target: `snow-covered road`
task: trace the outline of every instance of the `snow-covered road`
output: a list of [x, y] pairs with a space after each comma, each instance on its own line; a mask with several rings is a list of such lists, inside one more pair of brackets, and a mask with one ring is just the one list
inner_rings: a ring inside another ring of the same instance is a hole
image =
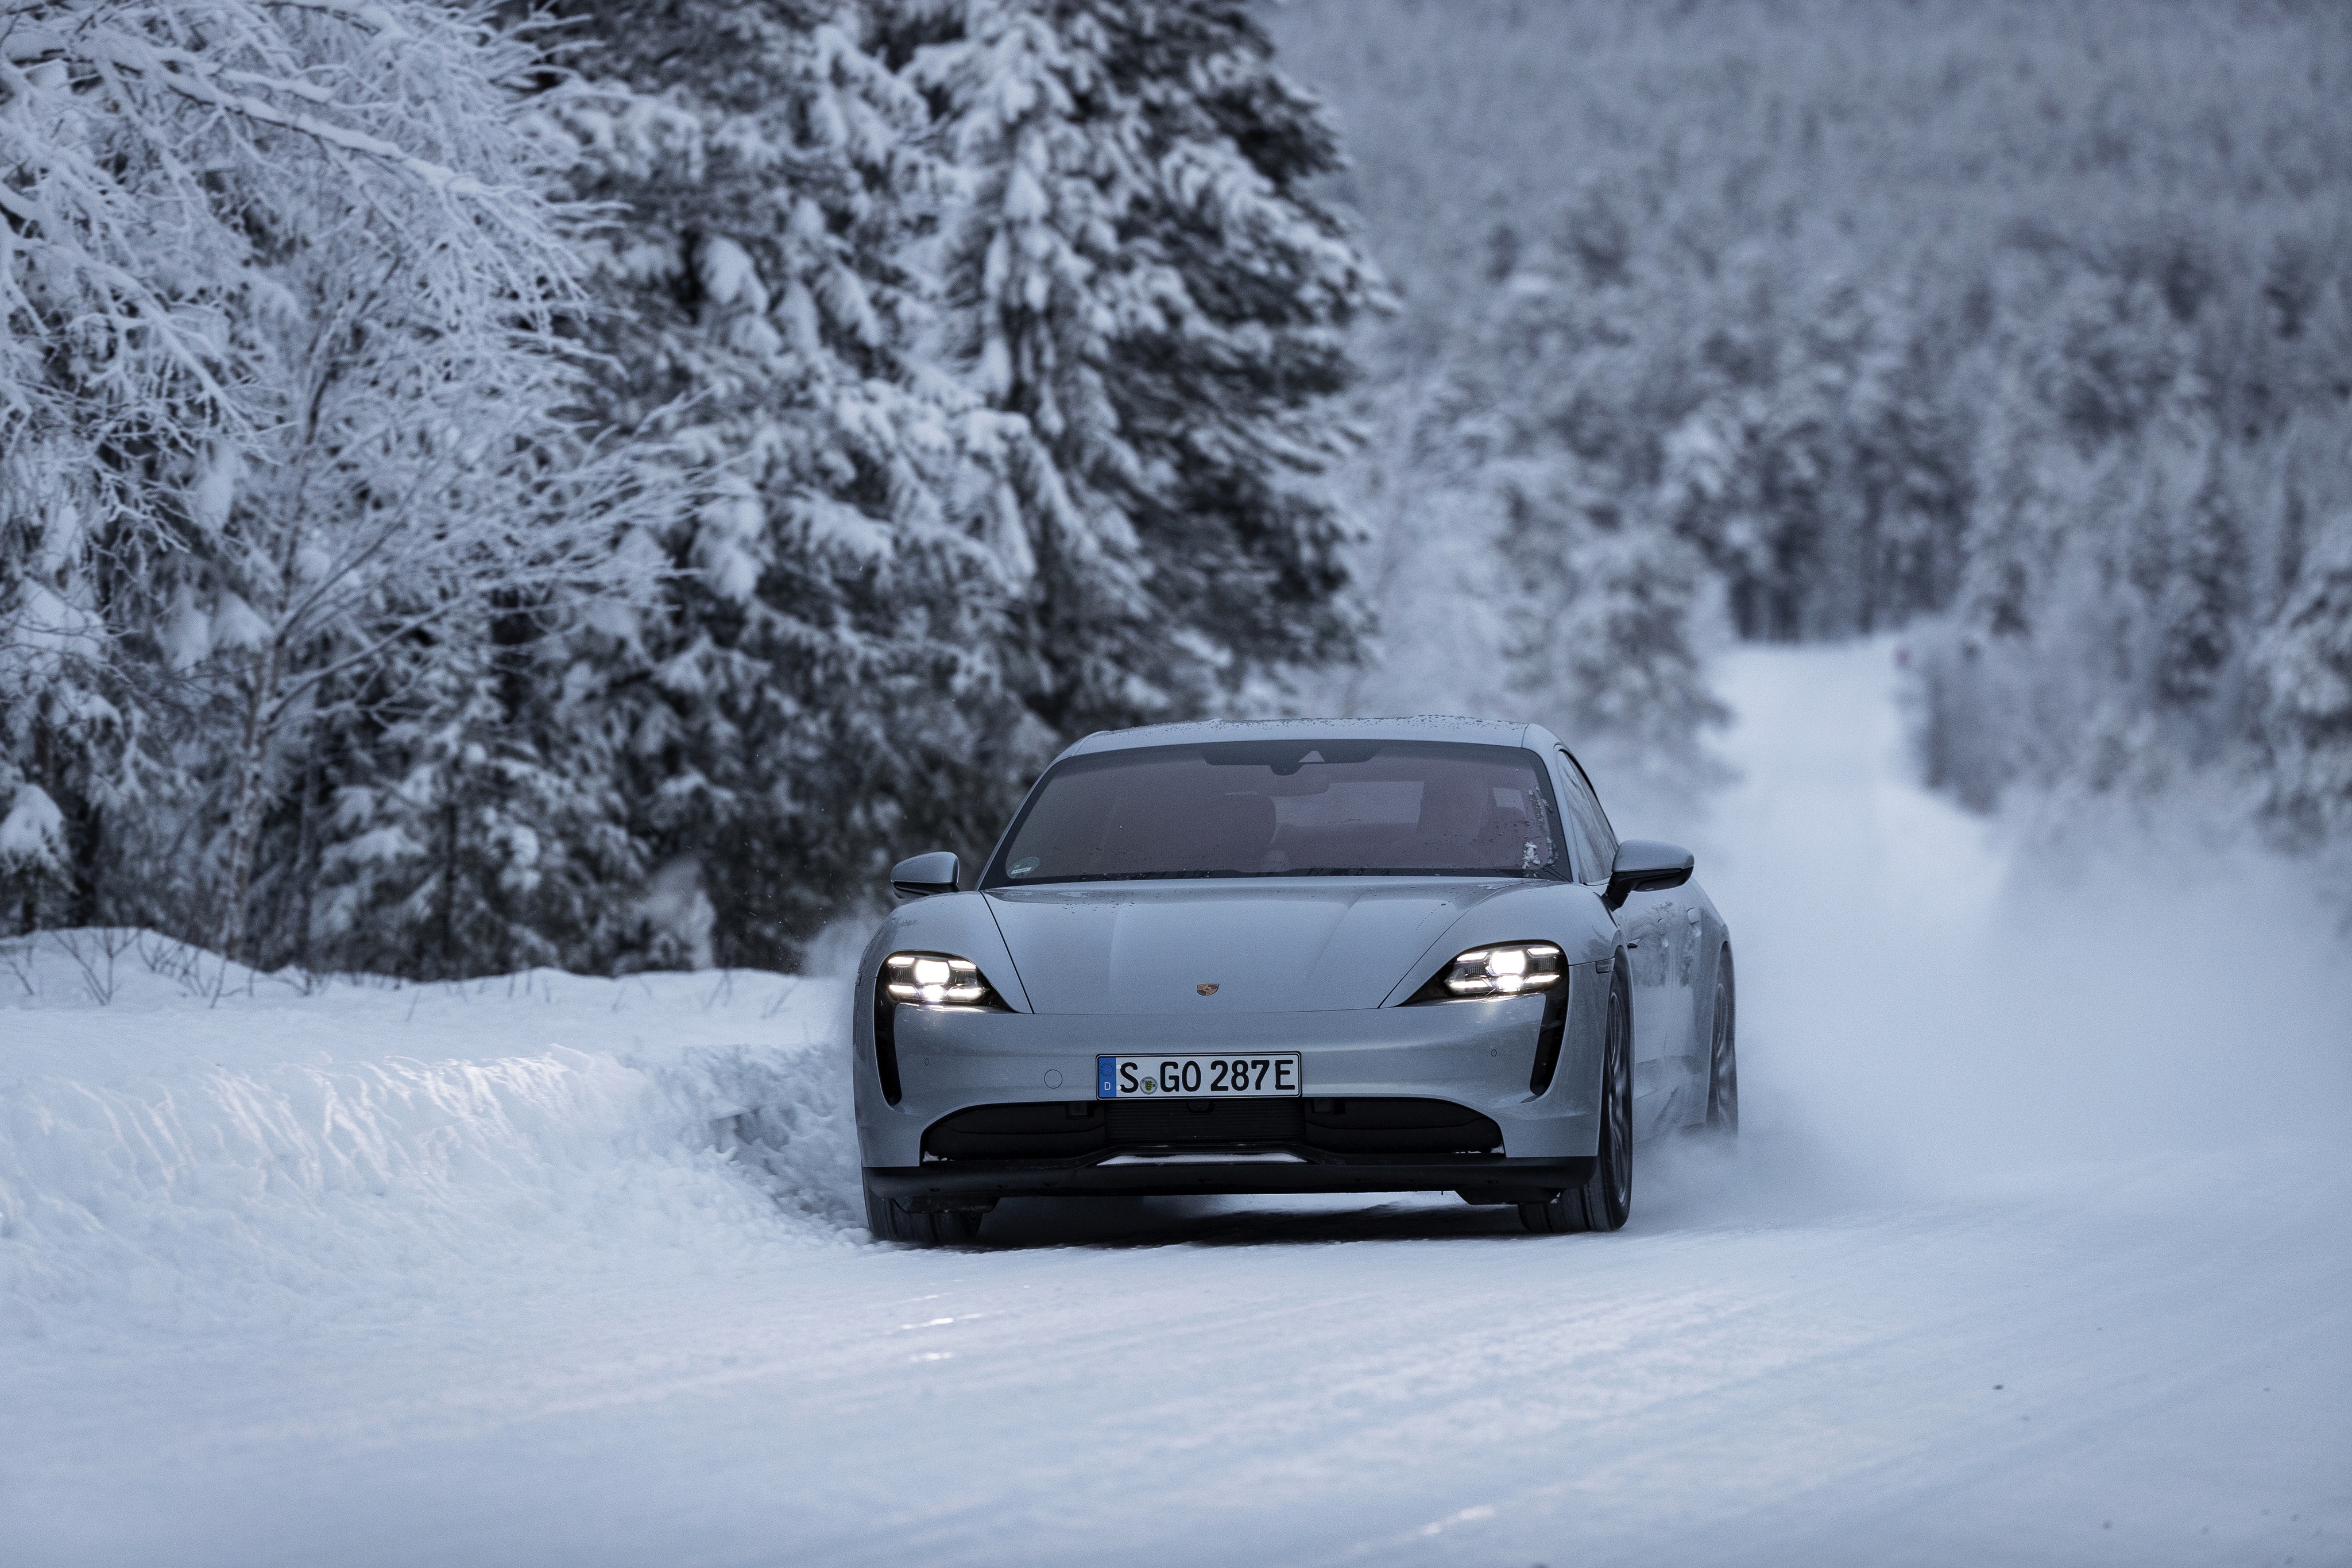
[[1729, 672], [1739, 783], [1697, 829], [1619, 806], [1620, 830], [1686, 832], [1740, 946], [1747, 1133], [1738, 1151], [1644, 1146], [1633, 1224], [1618, 1236], [1538, 1238], [1451, 1197], [1007, 1206], [978, 1251], [931, 1254], [870, 1246], [846, 1223], [845, 1124], [823, 1054], [840, 988], [764, 977], [575, 980], [207, 997], [131, 952], [109, 1007], [65, 953], [18, 949], [0, 1037], [0, 1563], [386, 1564], [1638, 1563], [2257, 1564], [2352, 1563], [2352, 964], [2335, 924], [2284, 872], [2215, 860], [2005, 871], [1979, 828], [1904, 782], [1885, 648], [1739, 654]]

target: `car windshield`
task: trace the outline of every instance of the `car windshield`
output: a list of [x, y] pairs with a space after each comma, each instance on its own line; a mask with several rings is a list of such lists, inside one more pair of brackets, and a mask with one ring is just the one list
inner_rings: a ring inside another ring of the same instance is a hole
[[1056, 764], [1033, 793], [982, 886], [1115, 879], [1391, 874], [1559, 877], [1567, 873], [1549, 783], [1534, 753], [1513, 747], [1384, 740], [1289, 740], [1165, 746], [1079, 756]]

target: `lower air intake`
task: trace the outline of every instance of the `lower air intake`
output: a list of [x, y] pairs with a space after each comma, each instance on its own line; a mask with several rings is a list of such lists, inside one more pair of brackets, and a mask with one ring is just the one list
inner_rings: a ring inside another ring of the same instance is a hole
[[1299, 1099], [1267, 1099], [1115, 1102], [1108, 1103], [1109, 1141], [1115, 1145], [1188, 1145], [1248, 1143], [1297, 1143], [1304, 1141], [1306, 1124]]
[[945, 1117], [926, 1131], [923, 1146], [927, 1157], [949, 1159], [1064, 1159], [1123, 1149], [1273, 1145], [1308, 1148], [1339, 1155], [1475, 1154], [1501, 1151], [1501, 1131], [1493, 1120], [1466, 1107], [1441, 1100], [1376, 1096], [1352, 1098], [1055, 1102], [973, 1107]]

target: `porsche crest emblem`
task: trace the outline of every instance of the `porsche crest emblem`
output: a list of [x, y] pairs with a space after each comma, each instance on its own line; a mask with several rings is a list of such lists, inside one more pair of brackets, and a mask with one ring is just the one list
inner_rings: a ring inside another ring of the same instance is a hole
[[1219, 989], [1219, 984], [1215, 982], [1202, 982], [1196, 985], [1196, 991], [1200, 996], [1207, 997], [1214, 995]]

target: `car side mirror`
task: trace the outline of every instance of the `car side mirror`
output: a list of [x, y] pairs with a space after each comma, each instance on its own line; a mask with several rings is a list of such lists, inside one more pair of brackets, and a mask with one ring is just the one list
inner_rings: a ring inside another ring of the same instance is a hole
[[1691, 878], [1696, 865], [1692, 852], [1675, 844], [1656, 841], [1627, 840], [1620, 844], [1603, 902], [1613, 913], [1632, 893], [1666, 890], [1681, 886]]
[[953, 852], [933, 852], [905, 859], [894, 866], [890, 873], [890, 886], [895, 902], [959, 891], [960, 860]]

